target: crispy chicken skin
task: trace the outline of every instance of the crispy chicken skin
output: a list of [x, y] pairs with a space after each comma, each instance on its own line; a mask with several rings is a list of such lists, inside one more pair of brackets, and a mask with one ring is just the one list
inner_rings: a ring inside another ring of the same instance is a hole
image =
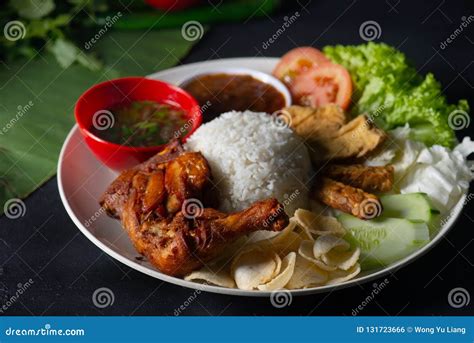
[[122, 172], [108, 188], [100, 201], [101, 206], [112, 216], [120, 219], [138, 252], [146, 256], [150, 262], [164, 273], [175, 276], [183, 276], [198, 268], [224, 250], [227, 244], [244, 235], [259, 230], [280, 231], [288, 225], [288, 218], [279, 202], [275, 199], [269, 199], [257, 202], [247, 209], [238, 213], [228, 214], [220, 212], [212, 208], [205, 208], [204, 193], [210, 187], [211, 171], [205, 158], [198, 152], [184, 152], [176, 142], [149, 160], [132, 169]]

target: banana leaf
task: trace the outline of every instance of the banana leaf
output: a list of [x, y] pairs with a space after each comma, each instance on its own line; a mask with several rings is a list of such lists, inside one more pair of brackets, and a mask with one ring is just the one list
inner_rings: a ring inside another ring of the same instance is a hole
[[196, 41], [191, 42], [182, 38], [180, 30], [165, 30], [145, 32], [141, 31], [109, 31], [95, 44], [94, 51], [100, 58], [104, 65], [99, 71], [92, 71], [76, 63], [63, 70], [51, 54], [42, 54], [28, 61], [17, 61], [7, 65], [0, 63], [0, 205], [0, 216], [4, 210], [4, 205], [8, 199], [25, 197], [55, 174], [59, 152], [66, 135], [74, 124], [73, 109], [77, 99], [89, 86], [107, 79], [132, 75], [146, 75], [158, 70], [168, 68], [178, 63], [187, 53]]

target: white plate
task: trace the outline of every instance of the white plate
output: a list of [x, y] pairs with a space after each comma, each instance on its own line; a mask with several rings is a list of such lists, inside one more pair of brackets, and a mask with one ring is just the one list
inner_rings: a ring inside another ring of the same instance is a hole
[[[200, 284], [169, 276], [160, 272], [146, 261], [136, 260], [138, 254], [118, 221], [110, 218], [101, 210], [98, 204], [99, 197], [111, 181], [118, 175], [101, 164], [91, 153], [83, 140], [78, 128], [74, 126], [65, 141], [60, 154], [58, 166], [58, 185], [61, 199], [70, 217], [85, 236], [107, 254], [134, 269], [161, 280], [182, 286], [204, 291], [243, 296], [269, 296], [272, 292], [252, 291], [247, 291]], [[196, 74], [221, 68], [238, 67], [252, 68], [269, 74], [279, 59], [273, 58], [233, 58], [195, 63], [170, 69], [150, 75], [150, 78], [160, 79], [171, 83], [178, 84]], [[300, 295], [331, 291], [338, 288], [346, 287], [378, 278], [395, 270], [413, 261], [435, 246], [448, 231], [460, 215], [465, 197], [465, 195], [455, 207], [439, 232], [427, 245], [403, 259], [383, 269], [360, 275], [355, 279], [336, 285], [289, 291], [294, 295]]]

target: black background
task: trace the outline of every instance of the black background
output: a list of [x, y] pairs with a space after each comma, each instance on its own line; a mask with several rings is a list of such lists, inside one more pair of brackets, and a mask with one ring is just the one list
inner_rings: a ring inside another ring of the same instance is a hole
[[[107, 256], [82, 235], [69, 218], [61, 203], [55, 177], [26, 199], [27, 213], [22, 219], [11, 220], [3, 216], [0, 220], [0, 305], [4, 304], [17, 289], [17, 284], [33, 279], [34, 283], [4, 314], [14, 315], [171, 315], [190, 297], [195, 298], [180, 315], [349, 315], [373, 290], [373, 282], [329, 293], [293, 298], [291, 305], [280, 309], [273, 307], [268, 299], [235, 297], [206, 293], [197, 294], [192, 290], [168, 284], [135, 271]], [[395, 46], [407, 54], [421, 73], [433, 72], [441, 82], [450, 101], [465, 97], [474, 108], [474, 22], [443, 51], [440, 46], [460, 25], [462, 18], [473, 14], [473, 1], [344, 1], [340, 0], [302, 1], [289, 3], [275, 15], [258, 19], [252, 18], [245, 23], [237, 24], [214, 25], [182, 63], [229, 57], [252, 56], [278, 56], [298, 45], [358, 44], [364, 43], [359, 34], [359, 28], [364, 21], [373, 20], [380, 24], [382, 32], [379, 40]], [[359, 315], [473, 315], [472, 304], [461, 308], [452, 308], [447, 301], [449, 290], [461, 286], [474, 295], [473, 257], [474, 215], [472, 203], [468, 203], [459, 221], [438, 246], [416, 261], [387, 277], [389, 284], [361, 311]], [[116, 299], [113, 305], [103, 309], [94, 306], [91, 299], [94, 291], [101, 287], [111, 288]], [[296, 10], [300, 13], [299, 19], [266, 50], [262, 46], [281, 26], [285, 16], [292, 16]], [[458, 137], [474, 134], [471, 126], [458, 132]]]

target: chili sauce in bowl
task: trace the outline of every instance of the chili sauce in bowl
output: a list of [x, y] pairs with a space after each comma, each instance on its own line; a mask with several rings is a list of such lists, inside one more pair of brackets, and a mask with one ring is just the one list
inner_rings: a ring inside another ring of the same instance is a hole
[[196, 75], [180, 84], [181, 87], [195, 98], [200, 105], [203, 116], [203, 121], [207, 122], [215, 118], [221, 114], [232, 110], [241, 111], [250, 110], [256, 112], [274, 113], [291, 104], [291, 96], [285, 85], [275, 78], [270, 75], [260, 72], [248, 69], [240, 68], [230, 68]]
[[186, 92], [174, 85], [158, 80], [139, 77], [127, 77], [107, 81], [94, 85], [82, 94], [77, 101], [74, 111], [76, 122], [85, 141], [91, 151], [103, 164], [116, 171], [124, 170], [144, 161], [165, 149], [168, 143], [173, 140], [178, 140], [183, 143], [202, 124], [202, 117], [200, 107], [196, 100]]
[[185, 111], [174, 105], [152, 101], [143, 100], [141, 101], [133, 101], [127, 104], [116, 105], [108, 111], [113, 115], [113, 125], [105, 129], [99, 126], [92, 126], [90, 131], [99, 138], [113, 143], [127, 146], [142, 147], [156, 146], [168, 143], [172, 138], [179, 138], [187, 134], [186, 125], [188, 119]]

